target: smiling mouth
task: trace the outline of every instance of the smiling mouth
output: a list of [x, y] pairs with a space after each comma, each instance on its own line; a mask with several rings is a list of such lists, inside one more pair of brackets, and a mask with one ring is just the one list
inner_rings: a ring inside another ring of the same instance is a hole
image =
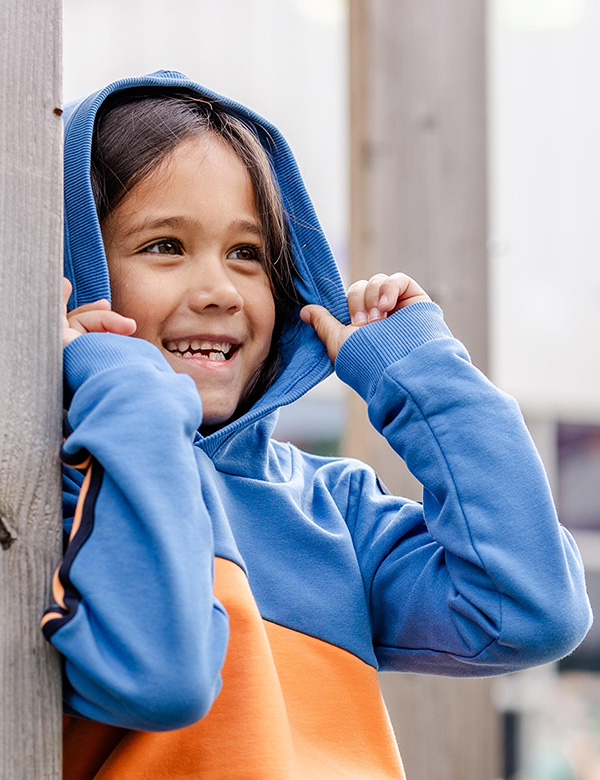
[[225, 361], [230, 360], [239, 348], [239, 344], [235, 344], [225, 341], [213, 341], [198, 339], [193, 339], [189, 340], [184, 339], [175, 341], [169, 341], [164, 344], [166, 350], [177, 357], [184, 358], [202, 358], [213, 361]]

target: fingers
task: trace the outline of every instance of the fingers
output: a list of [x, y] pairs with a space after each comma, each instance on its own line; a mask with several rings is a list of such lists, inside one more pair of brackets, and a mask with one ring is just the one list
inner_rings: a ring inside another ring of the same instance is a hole
[[135, 320], [123, 316], [110, 310], [98, 309], [88, 309], [82, 311], [85, 307], [80, 307], [69, 314], [69, 324], [72, 329], [79, 331], [79, 333], [100, 332], [108, 332], [123, 335], [132, 335], [135, 331], [137, 326]]
[[351, 285], [348, 290], [347, 296], [348, 300], [348, 305], [352, 323], [353, 325], [358, 326], [365, 324], [368, 320], [368, 316], [365, 301], [365, 293], [368, 282], [365, 280], [359, 280]]
[[[88, 311], [97, 309], [110, 310], [111, 306], [110, 302], [106, 299], [99, 299], [99, 300], [83, 305], [72, 310], [70, 314]], [[73, 289], [71, 282], [65, 277], [63, 277], [63, 301], [65, 308], [67, 305]]]
[[[368, 280], [361, 280], [352, 284], [348, 291], [348, 304], [352, 323], [358, 326], [387, 317], [387, 310], [381, 304], [382, 293], [387, 289], [387, 298], [394, 293], [390, 290], [389, 277], [384, 274], [376, 274]], [[384, 293], [384, 302], [386, 298]]]
[[63, 303], [65, 310], [72, 291], [72, 285], [70, 281], [64, 276], [62, 281], [63, 297]]
[[301, 319], [312, 326], [326, 347], [331, 361], [335, 361], [339, 349], [347, 338], [361, 326], [382, 319], [404, 307], [418, 301], [431, 301], [430, 297], [412, 278], [400, 272], [389, 276], [384, 274], [376, 274], [368, 280], [359, 280], [350, 286], [347, 293], [348, 305], [352, 325], [344, 326], [324, 307], [316, 305], [305, 306], [300, 313]]
[[134, 335], [137, 326], [135, 321], [112, 311], [110, 302], [106, 299], [101, 299], [78, 307], [67, 313], [67, 304], [72, 292], [72, 283], [63, 276], [63, 345], [67, 344], [80, 335], [91, 332], [109, 332], [124, 335]]
[[431, 300], [425, 291], [410, 277], [402, 273], [396, 273], [390, 276], [383, 274], [376, 274], [368, 280], [361, 280], [352, 284], [348, 291], [348, 305], [353, 325], [359, 326], [371, 322], [382, 319], [404, 307], [419, 300]]
[[340, 347], [356, 328], [351, 326], [345, 326], [336, 319], [326, 308], [316, 305], [304, 306], [300, 313], [301, 319], [312, 326], [325, 346], [332, 362], [334, 362]]
[[[104, 310], [111, 310], [111, 303], [106, 299], [99, 299], [99, 300], [83, 305], [72, 310], [68, 315], [77, 314], [83, 312], [99, 309]], [[73, 289], [72, 284], [66, 277], [63, 277], [63, 304], [66, 312], [66, 308]]]
[[128, 336], [135, 334], [137, 326], [135, 321], [110, 310], [110, 303], [104, 299], [77, 308], [63, 316], [63, 345], [65, 346], [81, 335], [92, 332], [108, 332]]
[[86, 312], [98, 310], [111, 311], [111, 306], [110, 302], [106, 299], [99, 299], [99, 300], [86, 304], [80, 306], [68, 313], [71, 315], [83, 313]]
[[389, 296], [390, 284], [390, 278], [383, 274], [377, 274], [370, 279], [365, 289], [364, 296], [364, 303], [368, 316], [369, 321], [380, 319], [386, 315], [387, 311], [382, 308], [381, 303], [381, 298], [384, 290], [387, 286]]

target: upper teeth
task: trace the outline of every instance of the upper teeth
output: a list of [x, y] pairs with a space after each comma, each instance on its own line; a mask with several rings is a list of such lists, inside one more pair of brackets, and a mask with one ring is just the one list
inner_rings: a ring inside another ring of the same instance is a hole
[[226, 355], [230, 352], [232, 345], [227, 342], [217, 342], [201, 341], [194, 339], [190, 340], [170, 341], [165, 344], [168, 351], [184, 353], [192, 354], [188, 351], [200, 351], [221, 352]]

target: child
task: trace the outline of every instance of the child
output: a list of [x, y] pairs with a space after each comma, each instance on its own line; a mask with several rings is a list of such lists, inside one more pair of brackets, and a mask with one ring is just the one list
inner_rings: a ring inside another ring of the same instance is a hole
[[[401, 764], [377, 684], [376, 669], [468, 676], [499, 674], [556, 659], [572, 650], [589, 628], [590, 614], [579, 554], [569, 534], [558, 524], [542, 468], [514, 401], [497, 390], [471, 365], [464, 347], [451, 337], [439, 310], [417, 283], [399, 273], [353, 284], [347, 297], [288, 148], [277, 130], [252, 113], [195, 85], [178, 73], [162, 71], [146, 77], [119, 81], [69, 109], [66, 130], [66, 274], [72, 283], [71, 310], [65, 317], [66, 436], [63, 448], [65, 528], [70, 540], [53, 584], [54, 604], [43, 616], [43, 631], [64, 658], [65, 780], [207, 779], [402, 778]], [[330, 372], [333, 360], [337, 374], [367, 400], [371, 420], [424, 485], [423, 505], [388, 494], [368, 465], [349, 459], [316, 457], [270, 438], [278, 407], [293, 402]]]

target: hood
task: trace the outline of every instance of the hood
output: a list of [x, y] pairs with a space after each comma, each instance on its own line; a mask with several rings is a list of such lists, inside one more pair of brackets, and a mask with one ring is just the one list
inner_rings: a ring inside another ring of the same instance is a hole
[[[73, 293], [69, 305], [69, 309], [103, 298], [111, 298], [106, 258], [90, 182], [90, 161], [93, 130], [96, 114], [103, 101], [114, 92], [142, 86], [185, 88], [213, 101], [219, 101], [243, 119], [261, 129], [259, 135], [272, 162], [290, 225], [295, 262], [300, 278], [297, 282], [298, 291], [305, 301], [324, 305], [342, 322], [349, 322], [345, 292], [334, 258], [320, 226], [290, 148], [278, 130], [252, 111], [193, 82], [179, 72], [162, 70], [148, 75], [119, 80], [82, 100], [69, 104], [65, 111], [65, 274], [73, 284]], [[333, 369], [324, 348], [312, 328], [299, 320], [284, 332], [280, 340], [281, 370], [278, 378], [261, 399], [243, 416], [206, 438], [212, 441], [211, 449], [221, 445], [234, 433], [270, 415], [280, 406], [293, 402], [328, 375]], [[276, 420], [271, 419], [266, 427], [271, 428]]]

